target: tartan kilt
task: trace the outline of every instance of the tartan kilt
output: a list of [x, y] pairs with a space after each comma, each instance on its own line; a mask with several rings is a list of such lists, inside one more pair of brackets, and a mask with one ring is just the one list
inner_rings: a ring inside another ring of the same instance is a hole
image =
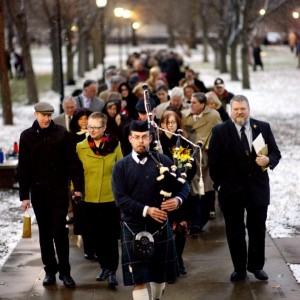
[[[150, 282], [163, 283], [163, 282], [174, 281], [179, 275], [179, 270], [176, 249], [172, 229], [168, 223], [159, 233], [158, 233], [153, 236], [154, 240], [154, 256], [148, 260], [141, 260], [134, 255], [131, 248], [131, 244], [134, 237], [127, 227], [126, 227], [122, 221], [121, 225], [122, 229], [121, 234], [122, 264], [123, 277], [124, 285], [127, 286], [137, 284], [142, 284]], [[146, 225], [142, 225], [130, 223], [126, 223], [134, 234], [136, 234], [141, 231], [147, 231], [153, 234], [157, 229], [151, 230]]]

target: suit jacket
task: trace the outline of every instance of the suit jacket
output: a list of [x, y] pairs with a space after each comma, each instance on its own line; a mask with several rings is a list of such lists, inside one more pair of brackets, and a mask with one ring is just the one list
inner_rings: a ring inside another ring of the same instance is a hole
[[[208, 153], [210, 174], [214, 182], [214, 188], [219, 191], [219, 200], [221, 205], [234, 205], [234, 201], [242, 201], [246, 192], [252, 203], [258, 206], [267, 206], [270, 201], [270, 192], [268, 172], [263, 170], [255, 161], [256, 155], [253, 146], [250, 158], [247, 158], [235, 125], [231, 119], [213, 128]], [[274, 169], [280, 160], [281, 156], [269, 124], [265, 122], [256, 120], [251, 118], [250, 123], [253, 140], [261, 133], [268, 147], [268, 156], [270, 160], [269, 168]]]
[[[102, 112], [102, 111], [104, 107], [104, 102], [103, 100], [96, 97], [95, 97], [91, 99], [91, 103], [89, 109], [93, 112]], [[84, 104], [82, 95], [78, 95], [80, 96], [75, 97], [76, 103], [76, 107], [79, 108], [84, 107]]]
[[[205, 192], [213, 190], [213, 183], [210, 176], [208, 166], [207, 150], [212, 129], [216, 125], [222, 123], [219, 113], [216, 111], [207, 107], [203, 111], [202, 117], [196, 121], [194, 120], [192, 115], [190, 114], [190, 110], [183, 112], [183, 124], [189, 139], [194, 143], [200, 141], [203, 143], [202, 150], [202, 157], [201, 166]], [[200, 176], [200, 170], [201, 169], [197, 168], [197, 173], [191, 183], [191, 190], [192, 194], [199, 194], [198, 189], [199, 182]], [[198, 154], [196, 157], [197, 166], [201, 165], [200, 164]]]
[[55, 124], [65, 127], [63, 128], [67, 128], [66, 120], [65, 117], [65, 113], [63, 113], [59, 115], [52, 120], [56, 123]]

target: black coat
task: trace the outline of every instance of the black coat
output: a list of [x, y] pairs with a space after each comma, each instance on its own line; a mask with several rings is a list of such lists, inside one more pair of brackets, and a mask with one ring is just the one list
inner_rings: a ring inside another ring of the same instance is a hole
[[[267, 206], [270, 201], [269, 177], [267, 171], [263, 171], [261, 167], [257, 165], [255, 161], [256, 157], [255, 151], [252, 147], [251, 160], [248, 160], [242, 146], [239, 135], [231, 119], [221, 124], [215, 126], [212, 130], [212, 134], [209, 146], [208, 154], [209, 160], [209, 168], [211, 177], [214, 182], [214, 188], [219, 191], [219, 200], [221, 205], [234, 205], [232, 199], [239, 199], [239, 195], [243, 196], [245, 192], [250, 194], [251, 201], [257, 206]], [[253, 119], [249, 119], [252, 130], [253, 140], [261, 133], [268, 147], [268, 156], [270, 160], [269, 168], [274, 169], [280, 160], [281, 156], [269, 124], [265, 122]]]
[[[20, 137], [19, 160], [19, 172], [20, 194], [20, 199], [23, 200], [30, 199], [29, 195], [31, 190], [35, 188], [47, 190], [48, 189], [64, 189], [68, 187], [68, 181], [70, 176], [73, 172], [75, 157], [75, 152], [71, 151], [70, 141], [67, 130], [64, 127], [57, 125], [52, 121], [48, 128], [44, 129], [40, 129], [36, 120], [32, 127], [22, 132]], [[74, 178], [75, 186], [80, 187], [80, 182]]]

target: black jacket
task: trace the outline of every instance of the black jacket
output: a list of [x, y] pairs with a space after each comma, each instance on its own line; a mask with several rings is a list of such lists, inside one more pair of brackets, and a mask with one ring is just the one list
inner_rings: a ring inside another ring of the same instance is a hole
[[[48, 128], [44, 129], [41, 129], [36, 120], [32, 127], [23, 131], [20, 137], [19, 158], [19, 170], [20, 200], [30, 199], [29, 195], [32, 188], [38, 188], [46, 192], [49, 189], [54, 189], [67, 188], [69, 179], [74, 173], [73, 171], [76, 167], [75, 151], [72, 151], [67, 131], [64, 127], [57, 125], [52, 121]], [[73, 182], [77, 190], [82, 190], [81, 186], [80, 179], [75, 177]]]
[[[214, 182], [214, 188], [219, 191], [219, 200], [222, 205], [235, 205], [231, 203], [232, 199], [238, 199], [237, 195], [243, 195], [250, 192], [250, 197], [253, 203], [257, 206], [265, 206], [269, 204], [270, 200], [270, 193], [268, 172], [263, 170], [255, 161], [256, 153], [253, 147], [250, 160], [248, 160], [242, 146], [239, 135], [231, 119], [221, 124], [217, 125], [213, 128], [208, 151], [209, 167], [211, 177]], [[268, 156], [270, 160], [269, 167], [271, 169], [275, 168], [281, 157], [281, 155], [271, 130], [270, 125], [266, 122], [250, 119], [250, 124], [252, 131], [253, 142], [260, 133], [261, 133], [268, 147]]]

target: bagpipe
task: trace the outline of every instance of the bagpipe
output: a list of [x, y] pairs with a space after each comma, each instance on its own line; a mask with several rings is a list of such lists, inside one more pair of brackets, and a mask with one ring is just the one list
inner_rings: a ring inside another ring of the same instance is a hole
[[[155, 148], [154, 149], [157, 153], [156, 155], [147, 149], [149, 157], [154, 160], [159, 171], [159, 175], [156, 179], [160, 187], [160, 194], [163, 198], [163, 200], [174, 197], [181, 187], [186, 181], [188, 171], [192, 168], [193, 163], [197, 154], [199, 155], [200, 167], [199, 194], [204, 196], [204, 186], [201, 167], [202, 153], [201, 148], [204, 144], [200, 141], [196, 144], [195, 144], [183, 136], [183, 131], [179, 128], [175, 134], [165, 129], [159, 127], [154, 120], [150, 104], [148, 86], [145, 82], [142, 86], [144, 93], [144, 102], [147, 115], [149, 131], [153, 128]], [[158, 154], [163, 152], [159, 138], [159, 131], [163, 131], [171, 134], [177, 136], [176, 144], [173, 155], [173, 160], [174, 164], [169, 167], [162, 164]], [[181, 146], [181, 140], [185, 140], [192, 148], [185, 148], [184, 151], [187, 151], [183, 161], [181, 158], [181, 152], [183, 149]], [[191, 150], [193, 154], [190, 154]]]

